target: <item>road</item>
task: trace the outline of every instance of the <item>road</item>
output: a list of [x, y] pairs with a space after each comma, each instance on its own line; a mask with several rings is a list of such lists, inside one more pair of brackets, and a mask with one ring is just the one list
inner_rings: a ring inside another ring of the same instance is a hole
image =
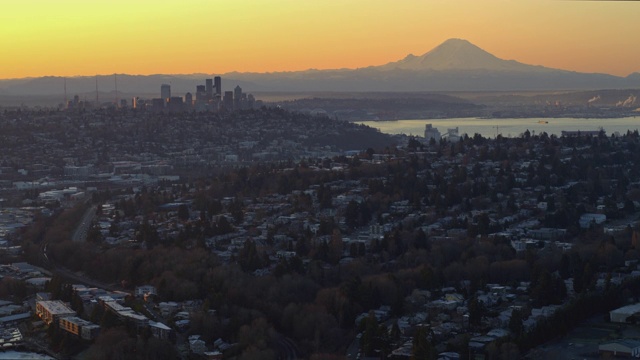
[[297, 347], [293, 340], [282, 335], [280, 335], [276, 341], [277, 359], [280, 360], [297, 360]]
[[[88, 286], [100, 288], [111, 291], [123, 291], [121, 286], [114, 284], [107, 284], [80, 274], [74, 272], [58, 265], [53, 262], [50, 256], [48, 256], [48, 241], [44, 241], [40, 244], [44, 262], [50, 270], [53, 273], [79, 284], [83, 284]], [[72, 241], [77, 242], [82, 242], [86, 241], [88, 231], [95, 217], [97, 206], [93, 204], [85, 213], [72, 235]]]
[[359, 358], [358, 356], [360, 353], [360, 335], [353, 340], [353, 341], [347, 349], [347, 358], [351, 360], [355, 360]]
[[38, 353], [45, 353], [55, 359], [64, 359], [67, 357], [63, 357], [59, 354], [58, 354], [51, 350], [47, 344], [44, 344], [33, 338], [25, 337], [23, 341], [23, 344], [26, 349]]
[[81, 221], [78, 225], [72, 236], [72, 241], [77, 242], [83, 242], [86, 240], [88, 232], [95, 216], [96, 215], [97, 205], [93, 205], [86, 211]]

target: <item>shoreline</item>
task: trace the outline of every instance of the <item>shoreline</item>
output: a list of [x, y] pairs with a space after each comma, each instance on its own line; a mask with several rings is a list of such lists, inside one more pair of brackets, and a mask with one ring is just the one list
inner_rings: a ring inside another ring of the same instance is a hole
[[548, 117], [535, 116], [513, 117], [497, 117], [469, 116], [434, 118], [423, 118], [401, 119], [379, 119], [371, 120], [373, 119], [355, 120], [344, 120], [353, 123], [372, 122], [386, 122], [409, 121], [428, 121], [432, 120], [439, 121], [443, 120], [462, 119], [492, 120], [507, 120], [520, 119], [524, 120], [529, 119], [535, 120], [536, 119], [544, 120], [559, 119], [583, 119], [587, 120], [608, 119], [633, 118], [640, 118], [640, 113], [636, 114], [630, 114], [613, 116], [598, 116], [594, 117], [573, 115], [563, 115]]

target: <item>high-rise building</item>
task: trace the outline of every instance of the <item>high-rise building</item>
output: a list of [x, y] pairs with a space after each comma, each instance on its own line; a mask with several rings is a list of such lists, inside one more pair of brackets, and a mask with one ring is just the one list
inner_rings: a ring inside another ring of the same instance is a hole
[[155, 112], [162, 112], [167, 102], [167, 100], [162, 98], [155, 98], [151, 100], [151, 109]]
[[234, 102], [233, 97], [233, 92], [231, 91], [226, 91], [224, 94], [223, 103], [224, 107], [228, 110], [233, 110], [233, 106]]
[[222, 93], [221, 84], [221, 77], [219, 76], [215, 76], [214, 78], [215, 94], [219, 97], [221, 97]]
[[213, 97], [213, 79], [207, 79], [205, 80], [206, 86], [206, 94], [207, 100], [211, 100]]
[[184, 110], [183, 109], [183, 98], [181, 97], [170, 97], [168, 104], [167, 102], [167, 107], [168, 111], [172, 112], [176, 112]]
[[196, 88], [196, 102], [205, 102], [206, 100], [206, 87], [203, 85], [197, 85]]
[[165, 102], [169, 102], [168, 101], [171, 96], [171, 90], [170, 85], [166, 84], [162, 84], [161, 87], [161, 98], [165, 100]]
[[184, 100], [185, 100], [185, 104], [187, 107], [191, 107], [193, 104], [193, 98], [191, 93], [189, 92], [188, 91], [185, 95]]
[[238, 110], [242, 107], [240, 105], [242, 97], [242, 90], [240, 86], [238, 85], [237, 85], [234, 90], [234, 99], [233, 97], [234, 105], [234, 109]]

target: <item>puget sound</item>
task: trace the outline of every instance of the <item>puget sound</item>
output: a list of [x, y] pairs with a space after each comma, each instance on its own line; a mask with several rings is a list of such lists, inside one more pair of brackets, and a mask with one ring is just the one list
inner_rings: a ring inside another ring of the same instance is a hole
[[458, 128], [458, 133], [462, 136], [466, 134], [471, 137], [477, 133], [484, 137], [495, 138], [498, 134], [504, 137], [519, 137], [528, 130], [533, 135], [545, 132], [549, 135], [561, 136], [563, 131], [595, 131], [604, 130], [607, 136], [616, 135], [623, 135], [630, 131], [640, 130], [640, 116], [633, 117], [613, 118], [497, 118], [461, 118], [406, 120], [380, 121], [359, 121], [355, 123], [369, 126], [378, 129], [383, 133], [392, 134], [402, 134], [416, 136], [424, 136], [425, 125], [430, 124], [444, 134], [449, 129]]

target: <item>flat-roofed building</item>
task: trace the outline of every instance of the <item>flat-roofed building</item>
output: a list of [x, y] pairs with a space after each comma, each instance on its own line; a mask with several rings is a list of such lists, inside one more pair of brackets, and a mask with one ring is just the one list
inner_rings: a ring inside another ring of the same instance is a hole
[[636, 340], [628, 339], [621, 339], [604, 343], [599, 345], [599, 353], [606, 358], [607, 355], [617, 357], [633, 357], [635, 358], [640, 357], [640, 341]]
[[68, 307], [61, 301], [57, 300], [53, 301], [36, 301], [36, 314], [48, 325], [57, 320], [63, 317], [71, 316], [75, 316], [76, 312]]
[[130, 308], [122, 306], [114, 301], [105, 301], [104, 304], [106, 310], [114, 313], [120, 320], [125, 321], [129, 321], [133, 322], [137, 326], [148, 326], [150, 320], [145, 316], [137, 313]]
[[26, 312], [28, 313], [23, 313], [0, 317], [0, 327], [6, 327], [19, 324], [20, 323], [26, 321], [30, 319], [32, 315], [30, 312]]
[[637, 304], [629, 305], [610, 311], [610, 318], [611, 322], [624, 323], [628, 321], [628, 319], [639, 314], [640, 314], [640, 303]]
[[149, 321], [149, 325], [151, 332], [155, 337], [160, 339], [163, 340], [168, 340], [172, 336], [173, 330], [169, 327], [161, 322], [157, 322]]
[[81, 318], [73, 316], [67, 316], [69, 317], [60, 318], [59, 321], [60, 328], [85, 340], [91, 340], [95, 338], [99, 333], [100, 328], [99, 326]]

